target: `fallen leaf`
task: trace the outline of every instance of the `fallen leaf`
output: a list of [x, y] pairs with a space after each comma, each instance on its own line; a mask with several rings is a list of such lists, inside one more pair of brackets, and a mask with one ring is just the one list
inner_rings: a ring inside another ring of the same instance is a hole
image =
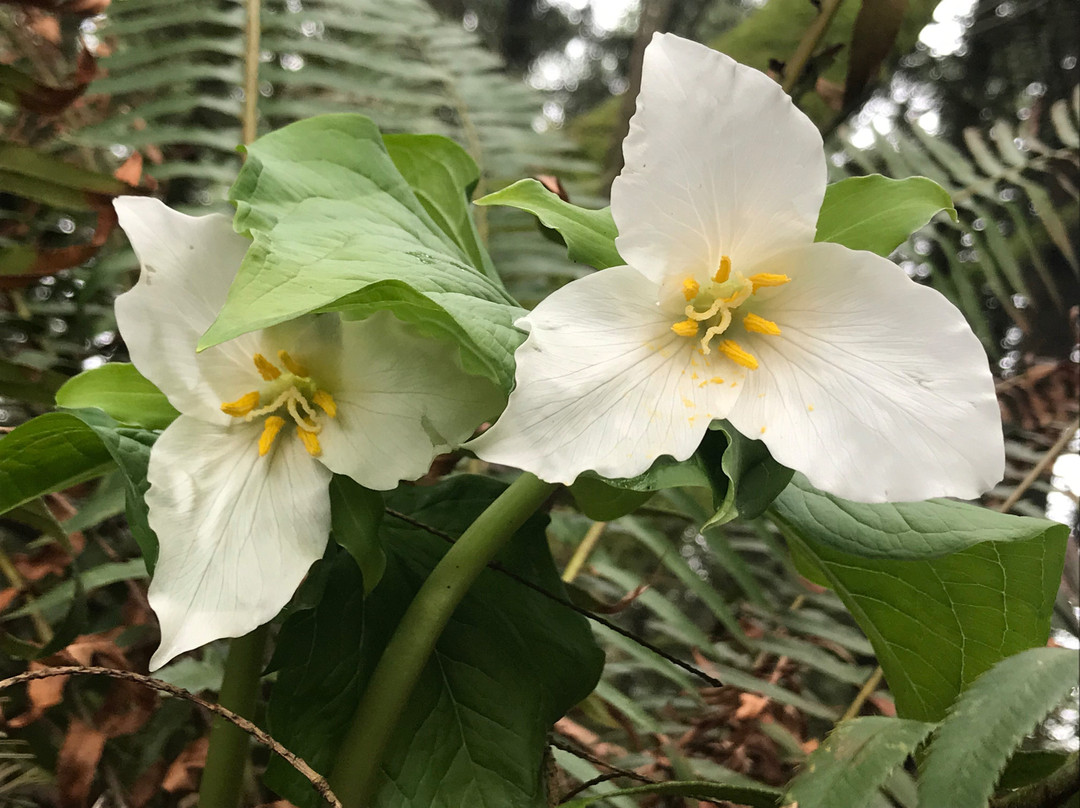
[[193, 791], [198, 788], [198, 780], [197, 773], [205, 767], [206, 759], [209, 743], [209, 737], [200, 737], [186, 746], [169, 767], [161, 785], [162, 790], [172, 793], [180, 791]]
[[58, 755], [56, 767], [56, 783], [59, 794], [59, 803], [62, 808], [80, 808], [86, 804], [93, 781], [95, 771], [101, 756], [106, 739], [105, 733], [76, 718], [72, 720]]

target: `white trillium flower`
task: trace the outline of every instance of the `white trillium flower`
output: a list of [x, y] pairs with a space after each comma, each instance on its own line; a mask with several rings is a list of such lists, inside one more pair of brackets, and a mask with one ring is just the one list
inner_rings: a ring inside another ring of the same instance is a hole
[[661, 454], [684, 460], [695, 451], [713, 419], [727, 419], [742, 435], [763, 441], [778, 462], [802, 472], [820, 489], [857, 501], [902, 501], [949, 495], [972, 499], [1001, 478], [1005, 461], [1000, 417], [986, 355], [958, 310], [937, 292], [912, 282], [898, 266], [873, 254], [813, 240], [826, 185], [825, 154], [819, 133], [775, 82], [715, 51], [672, 35], [657, 34], [645, 52], [641, 91], [624, 146], [625, 166], [611, 190], [611, 209], [619, 234], [615, 245], [629, 265], [596, 272], [560, 288], [517, 324], [530, 334], [517, 353], [516, 387], [500, 420], [469, 446], [483, 459], [526, 469], [547, 481], [569, 483], [587, 469], [615, 479], [644, 473]]
[[119, 220], [142, 265], [139, 282], [116, 300], [117, 321], [135, 367], [158, 387], [181, 414], [162, 434], [151, 451], [146, 499], [150, 524], [161, 545], [148, 599], [160, 622], [162, 641], [149, 666], [154, 670], [179, 654], [218, 638], [241, 636], [273, 618], [291, 597], [312, 563], [323, 555], [330, 528], [329, 480], [337, 472], [373, 490], [387, 490], [425, 474], [434, 456], [466, 440], [486, 415], [497, 412], [503, 397], [492, 384], [457, 370], [452, 345], [419, 337], [387, 311], [358, 322], [343, 321], [336, 315], [308, 316], [238, 338], [196, 354], [196, 344], [221, 309], [250, 241], [234, 232], [227, 216], [188, 217], [153, 199], [128, 197], [115, 201]]

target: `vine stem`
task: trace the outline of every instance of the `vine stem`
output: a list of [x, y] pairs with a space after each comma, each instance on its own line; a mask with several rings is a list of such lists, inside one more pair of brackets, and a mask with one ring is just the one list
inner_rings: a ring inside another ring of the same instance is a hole
[[476, 520], [449, 549], [425, 581], [398, 624], [375, 669], [343, 741], [329, 779], [345, 808], [366, 808], [373, 795], [384, 752], [399, 718], [446, 624], [476, 578], [508, 540], [547, 499], [556, 487], [524, 472]]
[[[216, 808], [236, 808], [240, 801], [249, 748], [248, 735], [233, 723], [217, 716], [212, 723], [206, 763], [200, 784], [199, 805]], [[253, 718], [258, 695], [268, 628], [265, 624], [244, 636], [231, 640], [218, 703], [233, 713], [248, 719]]]
[[244, 105], [242, 123], [242, 139], [245, 146], [256, 140], [257, 132], [258, 72], [259, 66], [261, 23], [261, 0], [247, 0], [246, 5], [245, 55], [244, 62]]

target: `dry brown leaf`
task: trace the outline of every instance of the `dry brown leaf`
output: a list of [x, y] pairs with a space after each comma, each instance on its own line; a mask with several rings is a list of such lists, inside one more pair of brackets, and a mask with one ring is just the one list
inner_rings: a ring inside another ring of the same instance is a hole
[[172, 793], [180, 791], [193, 791], [198, 788], [198, 780], [197, 773], [205, 767], [209, 737], [200, 737], [185, 747], [169, 767], [161, 784], [163, 790]]
[[96, 769], [102, 753], [106, 739], [104, 733], [77, 718], [72, 720], [57, 759], [56, 782], [60, 797], [59, 802], [61, 808], [81, 808], [86, 805]]
[[[29, 710], [9, 720], [6, 725], [15, 728], [19, 728], [27, 726], [39, 719], [47, 709], [62, 702], [65, 683], [69, 677], [65, 675], [30, 681], [27, 686], [27, 694], [30, 704]], [[39, 670], [50, 666], [34, 661], [29, 664], [29, 670]]]
[[734, 714], [735, 719], [740, 720], [753, 720], [758, 718], [769, 702], [769, 698], [752, 693], [744, 692], [739, 694], [739, 705]]

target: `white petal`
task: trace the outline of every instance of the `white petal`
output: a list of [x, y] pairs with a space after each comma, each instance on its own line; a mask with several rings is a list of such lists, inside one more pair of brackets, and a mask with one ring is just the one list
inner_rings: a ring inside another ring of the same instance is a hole
[[231, 420], [218, 409], [221, 402], [230, 401], [252, 389], [259, 380], [251, 358], [258, 349], [256, 338], [250, 334], [196, 355], [196, 342], [218, 314], [250, 242], [233, 231], [229, 217], [218, 214], [194, 218], [172, 210], [156, 199], [141, 197], [121, 197], [114, 202], [120, 222], [141, 263], [140, 278], [133, 288], [116, 299], [116, 319], [135, 368], [157, 385], [180, 412], [223, 425]]
[[346, 475], [370, 489], [391, 490], [402, 480], [413, 480], [425, 474], [435, 456], [465, 442], [483, 422], [498, 412], [504, 401], [503, 394], [490, 381], [466, 374], [458, 367], [452, 344], [420, 337], [388, 311], [381, 311], [363, 321], [341, 323], [342, 355], [338, 381], [330, 390], [337, 404], [337, 418], [322, 417], [323, 430], [319, 437], [322, 450], [321, 461], [334, 472]]
[[645, 52], [641, 91], [624, 145], [624, 169], [611, 188], [611, 210], [620, 234], [615, 242], [625, 261], [658, 283], [671, 274], [713, 275], [723, 254], [731, 257], [736, 270], [743, 270], [772, 252], [812, 242], [826, 183], [826, 166], [821, 136], [774, 80], [705, 46], [670, 34], [656, 34]]
[[732, 333], [761, 362], [758, 370], [749, 373], [745, 389], [728, 418], [737, 430], [750, 437], [762, 439], [779, 462], [803, 472], [816, 487], [849, 499], [868, 502], [918, 500], [941, 496], [974, 498], [1002, 478], [1004, 463], [1003, 437], [998, 406], [986, 355], [962, 316], [943, 296], [908, 279], [902, 270], [884, 258], [832, 244], [817, 244], [777, 257], [767, 269], [791, 276], [791, 284], [772, 289], [756, 311], [782, 328], [780, 336]]
[[269, 455], [260, 458], [257, 451], [260, 423], [223, 428], [183, 415], [165, 430], [152, 450], [148, 473], [151, 486], [146, 496], [150, 525], [160, 541], [160, 554], [149, 592], [149, 601], [160, 621], [162, 640], [149, 665], [152, 671], [182, 653], [219, 638], [241, 636], [273, 618], [291, 597], [311, 564], [323, 554], [330, 529], [328, 482], [332, 474], [308, 455], [288, 428], [280, 434]]
[[494, 426], [467, 446], [483, 459], [528, 470], [545, 480], [570, 484], [585, 469], [610, 477], [627, 477], [643, 473], [661, 454], [684, 460], [697, 448], [712, 418], [723, 418], [738, 392], [727, 383], [709, 383], [716, 371], [707, 369], [694, 341], [674, 334], [670, 326], [679, 318], [657, 307], [658, 286], [633, 269], [618, 266], [569, 283], [548, 297], [526, 318], [531, 334], [516, 353], [516, 385], [505, 412]]

